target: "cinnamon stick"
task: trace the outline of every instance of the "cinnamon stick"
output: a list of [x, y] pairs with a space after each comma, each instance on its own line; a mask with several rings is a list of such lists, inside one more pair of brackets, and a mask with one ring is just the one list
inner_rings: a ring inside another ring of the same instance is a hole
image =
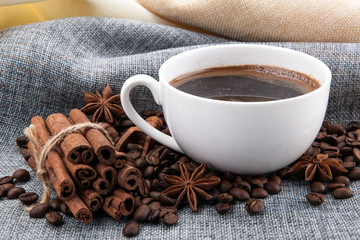
[[102, 195], [105, 195], [110, 192], [110, 184], [108, 180], [104, 178], [100, 177], [97, 177], [92, 183], [92, 188], [97, 192]]
[[113, 194], [118, 197], [122, 200], [122, 202], [119, 209], [121, 214], [124, 216], [128, 216], [133, 212], [135, 204], [135, 200], [134, 197], [122, 189], [121, 188], [114, 190]]
[[[49, 174], [50, 180], [56, 192], [61, 200], [64, 201], [71, 199], [75, 194], [75, 186], [58, 152], [53, 150], [49, 152], [49, 153], [45, 162], [45, 166]], [[50, 136], [48, 131], [46, 128], [43, 118], [39, 116], [36, 116], [31, 119], [31, 123], [35, 126], [37, 138], [41, 145], [43, 145], [49, 140]], [[29, 141], [28, 146], [29, 151], [32, 152], [33, 150], [33, 145]], [[42, 148], [37, 150], [40, 151], [43, 149]]]
[[95, 191], [91, 189], [87, 189], [85, 190], [79, 190], [78, 192], [80, 197], [87, 206], [91, 211], [96, 211], [100, 209], [103, 203], [103, 199], [98, 192]]
[[[107, 180], [109, 184], [107, 191], [107, 192], [103, 194], [106, 194], [111, 191], [114, 187], [116, 183], [117, 179], [117, 174], [116, 170], [112, 167], [101, 163], [97, 163], [95, 166], [95, 168], [97, 172], [100, 177]], [[101, 194], [102, 194], [99, 190], [98, 192]], [[93, 188], [96, 190], [98, 189]]]
[[[105, 164], [110, 165], [114, 164], [115, 160], [115, 150], [113, 146], [105, 136], [97, 129], [89, 129], [87, 130], [80, 130], [84, 135], [90, 144], [93, 148], [96, 155], [101, 163]], [[72, 109], [69, 114], [70, 119], [76, 124], [83, 123], [91, 122], [83, 112], [78, 109]]]
[[115, 160], [114, 165], [115, 168], [119, 169], [123, 168], [124, 165], [128, 163], [128, 162], [132, 160], [131, 159], [126, 153], [122, 152], [120, 152], [116, 151], [116, 155], [114, 156], [116, 156]]
[[119, 220], [121, 217], [120, 206], [122, 202], [122, 200], [118, 197], [114, 195], [112, 195], [105, 198], [104, 203], [102, 207], [105, 212], [110, 216], [116, 220]]
[[34, 170], [36, 170], [36, 163], [33, 157], [30, 157], [27, 162], [29, 167]]
[[118, 220], [123, 216], [128, 216], [133, 212], [135, 203], [134, 197], [123, 190], [122, 189], [118, 189], [114, 191], [114, 195], [108, 196], [105, 200], [103, 206], [103, 210], [114, 219]]
[[66, 205], [67, 205], [74, 216], [77, 220], [82, 221], [86, 224], [90, 223], [92, 220], [92, 213], [89, 209], [77, 194], [73, 197], [73, 198], [67, 201], [65, 201]]
[[[60, 144], [61, 149], [68, 160], [73, 163], [78, 163], [82, 162], [88, 164], [93, 161], [94, 157], [94, 153], [92, 147], [83, 135], [79, 133], [72, 133], [66, 136], [65, 136], [63, 140]], [[56, 113], [49, 116], [46, 120], [46, 125], [52, 135], [55, 135], [62, 130], [67, 128], [72, 125], [64, 114]]]
[[138, 186], [139, 182], [141, 179], [141, 174], [140, 170], [136, 168], [129, 165], [125, 165], [123, 168], [118, 171], [118, 176], [117, 181], [120, 187], [124, 188], [126, 190], [131, 191], [135, 190]]

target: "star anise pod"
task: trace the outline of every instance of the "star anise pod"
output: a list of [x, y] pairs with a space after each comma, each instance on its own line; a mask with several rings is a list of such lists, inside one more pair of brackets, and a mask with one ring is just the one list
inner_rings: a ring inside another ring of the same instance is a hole
[[92, 122], [99, 122], [103, 120], [109, 123], [114, 123], [114, 118], [119, 118], [124, 112], [122, 108], [119, 104], [120, 104], [120, 95], [112, 95], [112, 89], [108, 83], [101, 95], [97, 90], [95, 94], [84, 91], [84, 101], [87, 105], [81, 109], [85, 114], [89, 115], [93, 115]]
[[208, 178], [203, 177], [205, 173], [206, 169], [207, 163], [205, 162], [195, 169], [191, 175], [183, 162], [180, 162], [180, 166], [179, 164], [181, 174], [180, 176], [172, 175], [164, 175], [165, 179], [172, 185], [162, 192], [164, 194], [167, 196], [177, 196], [177, 200], [174, 206], [178, 207], [186, 194], [187, 198], [192, 210], [195, 211], [197, 210], [197, 198], [198, 196], [206, 200], [211, 200], [212, 196], [204, 191], [209, 189], [219, 184], [220, 182], [220, 178], [216, 176], [212, 176]]
[[300, 157], [293, 167], [289, 171], [289, 173], [294, 175], [299, 178], [305, 178], [305, 180], [311, 182], [319, 179], [324, 182], [331, 180], [334, 176], [346, 173], [347, 171], [339, 162], [332, 158], [329, 158], [327, 154], [317, 154], [316, 158], [309, 156], [304, 156]]

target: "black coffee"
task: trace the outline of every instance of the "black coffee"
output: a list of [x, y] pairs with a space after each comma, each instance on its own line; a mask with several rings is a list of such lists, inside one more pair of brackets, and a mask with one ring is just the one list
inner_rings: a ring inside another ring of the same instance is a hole
[[203, 70], [182, 75], [170, 81], [171, 85], [180, 90], [193, 95], [206, 98], [229, 101], [253, 102], [279, 100], [298, 96], [312, 91], [320, 87], [320, 84], [314, 79], [305, 74], [281, 68], [270, 66], [248, 65], [238, 66], [212, 68]]

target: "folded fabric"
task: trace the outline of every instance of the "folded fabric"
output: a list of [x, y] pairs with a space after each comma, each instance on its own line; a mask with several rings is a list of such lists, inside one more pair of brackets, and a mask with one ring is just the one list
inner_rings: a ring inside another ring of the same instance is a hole
[[[0, 32], [0, 176], [8, 175], [18, 168], [28, 168], [23, 160], [14, 139], [23, 134], [23, 129], [29, 125], [31, 116], [39, 115], [44, 117], [56, 112], [67, 114], [71, 108], [84, 106], [83, 99], [83, 91], [93, 92], [104, 88], [107, 82], [111, 85], [114, 93], [119, 93], [122, 85], [127, 78], [136, 74], [149, 74], [157, 79], [159, 66], [171, 56], [190, 49], [213, 44], [237, 43], [227, 40], [167, 26], [109, 18], [69, 18], [15, 27]], [[352, 199], [336, 200], [330, 194], [326, 195], [325, 203], [318, 207], [313, 207], [306, 201], [305, 196], [309, 191], [309, 184], [302, 181], [290, 180], [283, 183], [281, 193], [264, 199], [265, 207], [261, 214], [251, 217], [245, 210], [243, 201], [232, 205], [230, 212], [223, 216], [217, 213], [214, 206], [201, 204], [195, 214], [186, 206], [179, 211], [179, 221], [176, 226], [169, 227], [151, 224], [142, 224], [138, 239], [328, 239], [359, 239], [360, 211], [360, 181], [351, 183], [350, 187], [355, 195]], [[358, 73], [360, 66], [360, 44], [298, 43], [266, 43], [272, 45], [290, 48], [310, 54], [322, 60], [329, 66], [333, 73], [332, 89], [326, 118], [334, 122], [347, 123], [351, 120], [360, 120], [360, 78]], [[128, 220], [124, 218], [119, 221], [115, 221], [104, 214], [97, 214], [89, 225], [85, 225], [71, 217], [65, 217], [65, 224], [57, 228], [46, 223], [44, 219], [33, 219], [24, 211], [18, 200], [1, 199], [0, 204], [0, 239], [113, 239], [122, 237], [122, 228]], [[140, 110], [157, 107], [147, 89], [135, 88], [132, 95], [137, 109]], [[31, 181], [19, 185], [27, 190], [42, 193], [42, 187], [32, 171]]]
[[225, 1], [214, 0], [136, 0], [146, 8], [154, 13], [167, 19], [189, 25], [210, 32], [234, 39], [244, 41], [287, 41], [320, 42], [360, 42], [360, 1], [356, 0], [305, 0], [260, 0], [223, 0]]

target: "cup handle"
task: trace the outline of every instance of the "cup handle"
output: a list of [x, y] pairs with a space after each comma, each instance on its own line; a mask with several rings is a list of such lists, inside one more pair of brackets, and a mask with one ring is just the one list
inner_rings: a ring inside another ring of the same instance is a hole
[[121, 103], [124, 110], [127, 115], [131, 121], [148, 135], [160, 143], [178, 152], [183, 153], [181, 149], [178, 145], [173, 137], [167, 135], [153, 127], [144, 120], [137, 112], [134, 108], [131, 102], [130, 97], [130, 93], [132, 89], [137, 86], [142, 85], [149, 88], [154, 98], [156, 103], [161, 106], [161, 94], [159, 88], [159, 82], [153, 78], [147, 75], [140, 74], [129, 78], [130, 79], [126, 80], [122, 87], [120, 97], [121, 95]]

